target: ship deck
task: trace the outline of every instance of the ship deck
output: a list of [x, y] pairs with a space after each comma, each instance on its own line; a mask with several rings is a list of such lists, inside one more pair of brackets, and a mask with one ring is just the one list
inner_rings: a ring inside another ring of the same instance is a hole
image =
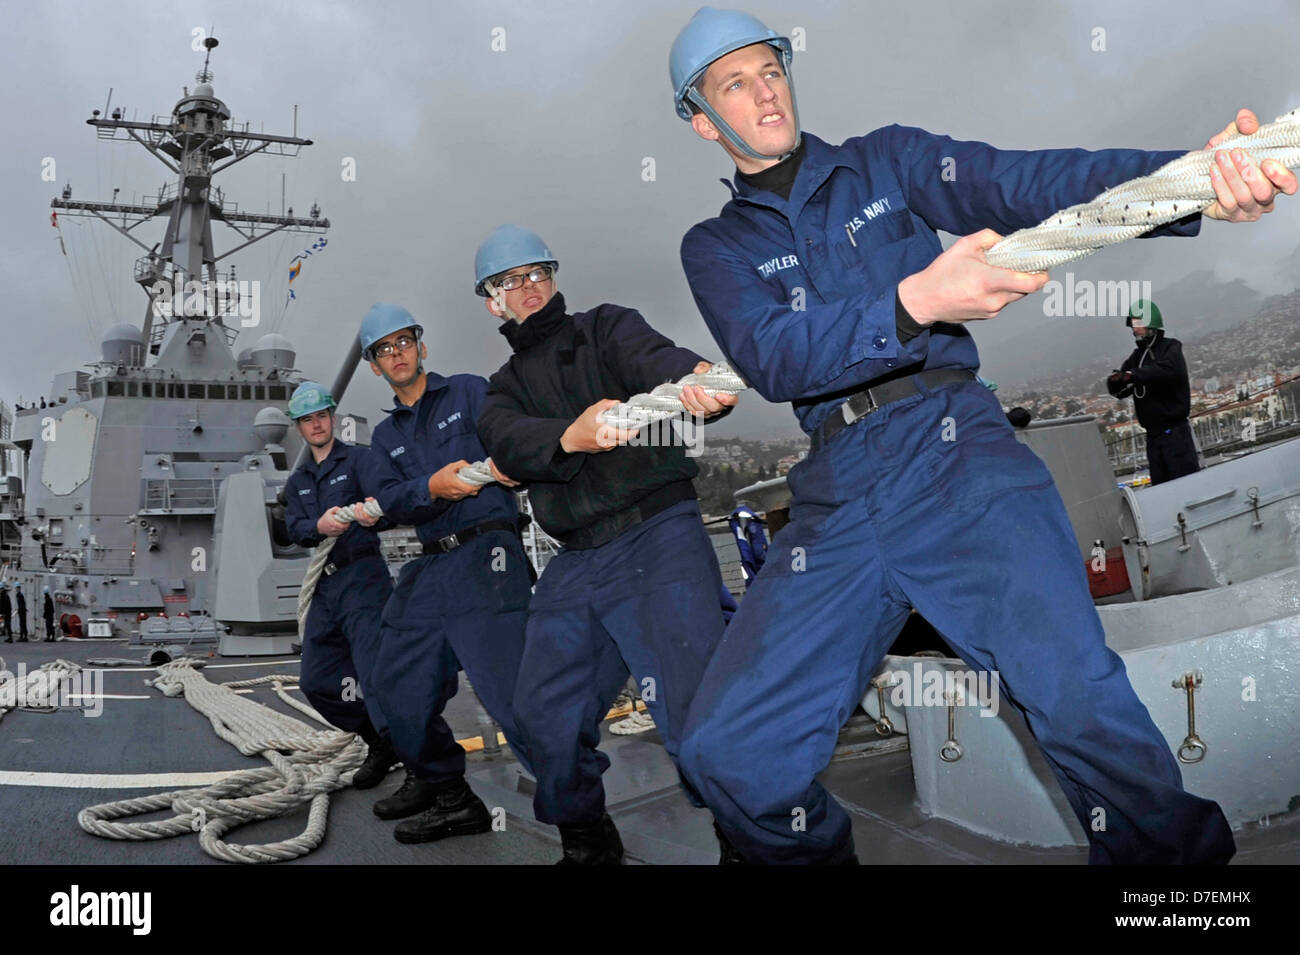
[[[194, 835], [134, 843], [103, 839], [84, 832], [75, 821], [79, 810], [98, 803], [183, 787], [176, 774], [245, 770], [266, 765], [264, 759], [244, 757], [216, 736], [207, 720], [182, 698], [168, 698], [143, 684], [153, 669], [143, 666], [103, 670], [103, 710], [92, 719], [73, 706], [48, 713], [15, 710], [0, 718], [0, 857], [10, 864], [106, 865], [219, 864], [202, 852]], [[851, 814], [859, 858], [867, 864], [1029, 864], [1078, 865], [1087, 861], [1081, 848], [1046, 849], [1002, 844], [922, 814], [916, 806], [909, 756], [902, 737], [880, 741], [861, 714], [842, 732], [840, 753], [820, 777]], [[558, 831], [534, 820], [531, 807], [532, 781], [506, 752], [502, 757], [469, 754], [469, 782], [489, 806], [505, 808], [506, 830], [409, 847], [392, 839], [393, 823], [379, 820], [370, 812], [373, 801], [394, 791], [403, 779], [399, 769], [372, 791], [343, 790], [331, 796], [327, 837], [319, 849], [289, 864], [547, 864], [559, 858]], [[718, 850], [707, 811], [691, 807], [676, 784], [676, 774], [655, 732], [621, 738], [605, 731], [603, 747], [613, 762], [605, 777], [608, 807], [622, 834], [630, 864], [712, 864]], [[1300, 811], [1237, 831], [1236, 865], [1300, 862]], [[145, 658], [148, 650], [115, 642], [62, 641], [55, 643], [0, 644], [9, 671], [24, 662], [29, 669], [60, 657], [80, 664], [99, 657]], [[298, 657], [212, 659], [204, 673], [215, 682], [297, 671]], [[228, 838], [243, 843], [274, 841], [300, 833], [306, 821], [306, 807], [288, 816], [239, 828]], [[480, 735], [480, 710], [464, 686], [445, 714], [459, 739]], [[251, 699], [305, 720], [266, 687], [253, 689]], [[123, 785], [120, 775], [156, 776]]]

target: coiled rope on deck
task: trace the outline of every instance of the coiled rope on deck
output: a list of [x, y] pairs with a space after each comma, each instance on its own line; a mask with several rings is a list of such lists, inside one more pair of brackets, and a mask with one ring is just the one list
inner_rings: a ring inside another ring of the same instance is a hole
[[[297, 677], [278, 675], [214, 685], [193, 667], [195, 660], [181, 659], [158, 667], [158, 677], [147, 682], [168, 696], [184, 695], [189, 704], [208, 718], [217, 734], [246, 755], [262, 755], [271, 766], [232, 774], [209, 787], [181, 790], [99, 804], [80, 811], [77, 822], [86, 832], [106, 838], [137, 841], [167, 838], [189, 832], [198, 832], [201, 849], [216, 858], [235, 863], [271, 863], [296, 858], [314, 850], [324, 839], [330, 793], [347, 786], [367, 754], [367, 745], [356, 735], [332, 729], [316, 730], [299, 720], [234, 693], [236, 687], [271, 684], [282, 699], [318, 721], [325, 722], [313, 709], [287, 695], [283, 684], [297, 682]], [[257, 845], [241, 845], [225, 842], [222, 836], [241, 825], [283, 815], [307, 802], [311, 806], [304, 831], [291, 839]], [[176, 813], [171, 819], [134, 823], [116, 820], [169, 809]]]
[[[700, 385], [710, 394], [738, 394], [748, 388], [747, 383], [724, 362], [718, 362], [705, 372], [689, 374], [678, 381], [659, 385], [650, 392], [638, 394], [602, 413], [602, 420], [614, 427], [624, 430], [639, 429], [651, 423], [682, 415], [684, 409], [679, 399], [685, 385]], [[328, 556], [338, 537], [324, 539], [316, 548], [301, 586], [298, 603], [298, 622], [300, 640], [305, 634], [305, 625], [316, 586], [329, 561]], [[470, 464], [457, 472], [457, 478], [468, 484], [482, 486], [494, 482], [489, 459]], [[347, 524], [357, 520], [354, 504], [335, 511], [335, 518], [341, 523]], [[384, 514], [376, 500], [361, 503], [365, 514], [377, 518]]]
[[77, 663], [62, 659], [48, 662], [19, 676], [8, 672], [2, 657], [0, 659], [0, 719], [12, 709], [21, 709], [34, 712], [54, 712], [58, 707], [58, 692], [64, 681], [82, 669]]
[[1193, 151], [1170, 162], [1146, 176], [1134, 179], [1105, 191], [1091, 201], [1059, 211], [1036, 226], [1010, 234], [986, 251], [985, 258], [989, 265], [1027, 272], [1045, 271], [1092, 254], [1103, 247], [1132, 239], [1154, 228], [1208, 208], [1217, 199], [1209, 176], [1217, 150], [1243, 149], [1257, 165], [1270, 158], [1291, 169], [1300, 169], [1300, 107], [1259, 128], [1254, 134], [1234, 136], [1209, 149]]

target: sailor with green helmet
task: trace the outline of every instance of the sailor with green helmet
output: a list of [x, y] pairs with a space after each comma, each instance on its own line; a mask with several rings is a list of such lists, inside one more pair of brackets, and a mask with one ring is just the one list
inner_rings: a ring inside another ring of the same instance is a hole
[[305, 381], [296, 388], [289, 402], [289, 414], [311, 453], [291, 475], [286, 486], [286, 525], [291, 537], [302, 547], [313, 548], [329, 537], [337, 538], [314, 592], [303, 635], [300, 686], [310, 703], [333, 725], [361, 736], [369, 746], [368, 758], [353, 778], [353, 786], [364, 789], [377, 785], [397, 761], [371, 679], [379, 647], [379, 618], [392, 590], [391, 578], [380, 550], [377, 530], [387, 526], [363, 513], [352, 523], [341, 523], [335, 516], [338, 509], [365, 501], [362, 481], [367, 450], [338, 440], [334, 436], [336, 402], [325, 387], [313, 381]]
[[1199, 471], [1198, 453], [1189, 421], [1190, 407], [1190, 387], [1187, 367], [1179, 340], [1166, 337], [1161, 312], [1153, 301], [1139, 300], [1132, 304], [1125, 322], [1132, 330], [1136, 345], [1135, 350], [1107, 380], [1108, 391], [1119, 400], [1133, 396], [1137, 419], [1146, 432], [1147, 456], [1152, 486]]

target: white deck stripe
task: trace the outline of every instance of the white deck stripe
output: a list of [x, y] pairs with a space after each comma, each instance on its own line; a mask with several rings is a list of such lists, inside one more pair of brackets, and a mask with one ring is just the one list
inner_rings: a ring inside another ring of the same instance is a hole
[[52, 788], [103, 789], [171, 788], [209, 785], [242, 770], [207, 772], [140, 774], [101, 774], [11, 771], [0, 770], [0, 785]]
[[[207, 664], [201, 669], [235, 668], [244, 667], [269, 666], [300, 665], [300, 659], [296, 657], [289, 659], [276, 661], [232, 664]], [[127, 667], [101, 667], [85, 666], [82, 670], [94, 672], [119, 672], [123, 673], [142, 672], [155, 672], [159, 668], [155, 666]]]
[[[164, 700], [168, 698], [160, 694], [156, 696], [146, 695], [136, 695], [93, 693], [87, 694], [69, 693], [65, 698], [69, 700], [83, 699], [116, 700]], [[255, 692], [255, 688], [238, 688], [231, 691], [236, 694], [249, 695]], [[298, 686], [290, 686], [285, 689], [291, 690], [298, 689]]]

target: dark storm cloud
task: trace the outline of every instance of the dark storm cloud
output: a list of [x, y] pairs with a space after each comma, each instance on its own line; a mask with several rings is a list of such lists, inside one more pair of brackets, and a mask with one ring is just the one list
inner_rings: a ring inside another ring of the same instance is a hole
[[[718, 148], [700, 142], [672, 111], [666, 66], [668, 46], [697, 3], [183, 3], [45, 4], [10, 9], [2, 64], [7, 146], [0, 154], [5, 214], [0, 234], [8, 342], [0, 354], [0, 382], [5, 400], [41, 393], [52, 375], [98, 355], [94, 339], [113, 321], [139, 322], [145, 297], [129, 280], [136, 249], [102, 224], [63, 217], [73, 260], [59, 255], [47, 203], [68, 180], [80, 198], [144, 195], [169, 179], [138, 145], [100, 143], [82, 122], [114, 86], [114, 103], [143, 116], [168, 112], [202, 62], [191, 48], [192, 29], [213, 27], [222, 44], [213, 55], [214, 87], [236, 116], [270, 132], [288, 132], [299, 103], [299, 132], [317, 143], [296, 160], [249, 159], [226, 177], [225, 192], [245, 209], [280, 211], [281, 173], [287, 173], [287, 202], [302, 213], [316, 200], [333, 223], [326, 252], [311, 259], [298, 283], [299, 299], [282, 312], [286, 267], [302, 240], [274, 237], [235, 258], [241, 278], [264, 280], [263, 326], [242, 336], [241, 347], [272, 328], [296, 341], [300, 367], [313, 377], [331, 378], [366, 307], [380, 299], [405, 304], [429, 327], [432, 365], [442, 371], [491, 372], [506, 356], [505, 345], [472, 289], [473, 248], [498, 223], [512, 220], [540, 230], [561, 258], [560, 287], [575, 310], [609, 300], [637, 307], [661, 330], [709, 357], [717, 356], [682, 277], [677, 248], [684, 230], [723, 205], [728, 164]], [[1300, 12], [1282, 0], [1254, 5], [1251, 30], [1222, 4], [934, 3], [760, 3], [749, 8], [782, 33], [802, 27], [807, 49], [796, 54], [794, 73], [805, 128], [834, 141], [895, 121], [1008, 147], [1090, 146], [1198, 147], [1246, 104], [1266, 120], [1300, 103], [1293, 53]], [[1264, 286], [1281, 282], [1272, 265], [1296, 248], [1300, 212], [1288, 206], [1256, 228], [1208, 224], [1199, 241], [1134, 242], [1077, 265], [1075, 275], [1175, 281], [1195, 266]], [[1030, 299], [976, 330], [988, 374], [1014, 380], [1030, 365], [1063, 361], [1038, 303]], [[790, 413], [751, 397], [726, 425], [732, 432], [794, 431]], [[387, 391], [364, 370], [345, 404], [374, 416]], [[1087, 341], [1104, 352], [1123, 339], [1098, 326]], [[41, 181], [42, 158], [57, 160], [57, 182]], [[339, 175], [346, 159], [356, 162], [355, 183]], [[1092, 50], [1096, 28], [1105, 29], [1106, 51]], [[237, 239], [216, 229], [222, 251]], [[654, 181], [642, 179], [647, 158], [654, 162]], [[149, 245], [161, 229], [145, 226]]]

